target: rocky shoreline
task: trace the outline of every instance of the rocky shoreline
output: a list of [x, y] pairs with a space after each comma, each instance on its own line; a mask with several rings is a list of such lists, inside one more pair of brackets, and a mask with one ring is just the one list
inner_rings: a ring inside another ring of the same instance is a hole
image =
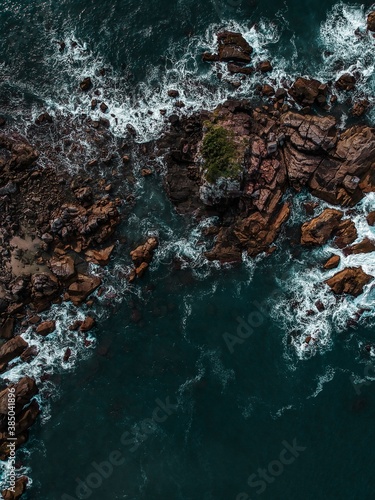
[[[343, 210], [355, 206], [368, 192], [375, 192], [375, 129], [361, 121], [370, 104], [368, 96], [350, 102], [351, 114], [356, 123], [343, 130], [335, 113], [338, 92], [351, 93], [361, 75], [344, 74], [335, 82], [325, 82], [301, 77], [279, 88], [259, 84], [259, 101], [228, 100], [213, 111], [202, 111], [191, 116], [176, 112], [168, 118], [169, 126], [161, 138], [145, 147], [144, 152], [150, 162], [161, 158], [165, 166], [164, 179], [166, 192], [179, 213], [198, 220], [215, 215], [219, 222], [206, 229], [205, 236], [213, 247], [204, 254], [208, 260], [234, 264], [242, 262], [243, 252], [253, 258], [260, 254], [270, 254], [277, 249], [277, 239], [291, 213], [290, 195], [306, 190], [316, 198], [335, 207], [319, 211], [319, 202], [305, 205], [306, 219], [300, 228], [299, 243], [305, 249], [321, 246], [330, 241], [346, 255], [374, 252], [375, 242], [368, 239], [355, 243], [359, 235], [351, 218], [345, 218]], [[130, 128], [126, 138], [118, 140], [112, 136], [105, 119], [94, 121], [84, 115], [77, 124], [63, 117], [56, 119], [43, 112], [29, 131], [30, 141], [0, 119], [0, 205], [3, 215], [0, 225], [0, 368], [4, 381], [0, 395], [0, 458], [5, 461], [9, 457], [8, 438], [8, 392], [15, 391], [16, 449], [24, 444], [40, 412], [35, 396], [38, 392], [36, 381], [27, 376], [10, 385], [5, 373], [18, 358], [25, 364], [38, 355], [36, 347], [26, 342], [20, 335], [30, 327], [35, 335], [44, 337], [53, 333], [56, 326], [54, 320], [40, 317], [54, 304], [70, 301], [76, 307], [84, 304], [90, 309], [94, 304], [92, 294], [102, 286], [101, 278], [90, 271], [90, 263], [105, 267], [116, 247], [116, 229], [134, 202], [131, 190], [123, 191], [121, 179], [132, 175], [130, 164], [133, 132]], [[272, 69], [272, 62], [264, 61], [255, 68], [251, 66], [252, 49], [241, 34], [225, 31], [218, 34], [218, 49], [216, 54], [203, 53], [203, 60], [209, 64], [226, 63], [237, 87], [253, 71], [265, 74]], [[359, 267], [350, 267], [336, 273], [325, 282], [335, 294], [358, 296], [373, 279]], [[135, 268], [126, 277], [131, 283], [145, 273], [160, 242], [153, 236], [129, 253]], [[95, 326], [95, 316], [88, 314], [83, 321], [74, 321], [68, 329], [87, 342], [86, 333]], [[9, 500], [19, 499], [26, 489], [27, 477], [17, 477], [15, 491], [3, 490], [2, 497]], [[340, 257], [333, 255], [321, 267], [328, 270], [339, 267]], [[82, 93], [90, 90], [93, 82], [87, 77], [80, 85]], [[368, 31], [375, 31], [375, 12], [368, 16]], [[375, 212], [369, 212], [367, 221], [372, 227], [375, 223]], [[61, 362], [67, 362], [72, 353], [68, 347]], [[178, 91], [168, 91], [172, 99], [178, 99]], [[148, 168], [141, 171], [147, 177], [152, 171]], [[78, 172], [69, 169], [70, 164], [80, 168]], [[105, 113], [108, 108], [102, 103], [100, 109]], [[109, 173], [103, 178], [103, 167]]]

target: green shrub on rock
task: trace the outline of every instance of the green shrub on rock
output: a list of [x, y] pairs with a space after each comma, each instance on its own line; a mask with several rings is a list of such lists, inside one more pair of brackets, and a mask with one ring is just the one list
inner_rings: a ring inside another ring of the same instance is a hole
[[237, 178], [241, 170], [240, 164], [237, 160], [238, 153], [237, 148], [232, 135], [227, 129], [219, 125], [215, 125], [211, 123], [206, 123], [207, 131], [204, 137], [202, 147], [202, 155], [205, 163], [204, 166], [206, 170], [205, 176], [208, 182], [213, 183], [221, 177], [228, 178]]

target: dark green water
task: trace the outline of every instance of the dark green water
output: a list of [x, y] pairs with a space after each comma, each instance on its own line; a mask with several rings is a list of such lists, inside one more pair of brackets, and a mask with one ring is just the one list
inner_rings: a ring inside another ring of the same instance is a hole
[[[149, 232], [158, 231], [161, 244], [148, 276], [119, 302], [104, 301], [100, 312], [107, 308], [107, 318], [96, 328], [97, 347], [67, 374], [50, 355], [44, 370], [52, 376], [50, 418], [33, 429], [27, 451], [19, 454], [33, 481], [26, 498], [30, 500], [90, 499], [165, 500], [310, 500], [375, 499], [374, 456], [375, 377], [370, 355], [364, 353], [364, 345], [373, 342], [374, 291], [355, 301], [336, 301], [320, 284], [324, 278], [320, 264], [330, 252], [329, 246], [312, 254], [290, 249], [302, 218], [300, 204], [296, 201], [295, 216], [282, 236], [278, 251], [270, 257], [232, 269], [209, 268], [200, 257], [199, 235], [189, 221], [177, 217], [157, 181], [141, 183], [137, 188], [141, 201], [134, 216], [122, 229], [129, 242], [116, 253], [110, 283], [122, 293], [124, 283], [116, 282], [116, 263], [128, 262], [127, 252]], [[366, 10], [372, 3], [337, 6], [333, 1], [270, 1], [164, 2], [48, 0], [42, 1], [3, 0], [0, 6], [0, 108], [19, 125], [24, 114], [37, 113], [40, 109], [80, 111], [86, 106], [74, 92], [80, 77], [91, 75], [101, 66], [108, 67], [111, 80], [103, 83], [102, 92], [122, 119], [117, 134], [128, 121], [136, 125], [141, 140], [157, 134], [161, 124], [137, 111], [164, 107], [167, 87], [177, 86], [193, 109], [212, 105], [233, 93], [214, 78], [200, 61], [199, 53], [213, 41], [212, 33], [220, 26], [241, 27], [257, 45], [259, 53], [271, 55], [276, 68], [270, 79], [301, 73], [333, 77], [339, 59], [342, 66], [358, 65], [367, 72], [362, 91], [373, 92], [373, 46], [368, 39], [362, 49], [351, 37], [357, 22], [363, 29]], [[289, 334], [295, 329], [301, 337], [320, 331], [318, 347], [309, 355]], [[375, 198], [370, 196], [357, 213], [362, 236], [372, 230], [362, 224], [366, 212], [374, 206]], [[361, 304], [371, 309], [354, 329], [345, 324]], [[59, 54], [56, 40], [77, 40], [80, 49]], [[319, 297], [327, 309], [311, 318], [305, 315]], [[360, 261], [366, 271], [375, 275], [373, 253]], [[178, 270], [172, 262], [176, 256], [189, 264]], [[260, 37], [249, 30], [254, 22], [260, 23]], [[336, 54], [330, 58], [322, 55], [329, 47]], [[251, 85], [238, 93], [251, 93]]]

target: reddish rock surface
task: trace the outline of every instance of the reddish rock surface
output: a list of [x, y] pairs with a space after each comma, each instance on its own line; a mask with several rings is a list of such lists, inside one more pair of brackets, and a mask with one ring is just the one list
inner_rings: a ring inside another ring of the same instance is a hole
[[373, 277], [366, 274], [362, 269], [363, 268], [357, 267], [359, 268], [347, 268], [334, 275], [332, 278], [325, 281], [335, 294], [349, 294], [355, 296], [355, 297], [361, 294], [365, 285], [369, 283], [373, 278]]

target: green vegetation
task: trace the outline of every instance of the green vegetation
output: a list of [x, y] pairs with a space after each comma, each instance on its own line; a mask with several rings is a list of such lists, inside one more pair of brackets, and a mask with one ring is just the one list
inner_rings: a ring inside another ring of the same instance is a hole
[[232, 136], [228, 130], [221, 126], [212, 124], [211, 122], [206, 122], [205, 125], [208, 129], [203, 140], [202, 151], [202, 155], [205, 162], [206, 174], [206, 179], [211, 183], [215, 182], [219, 177], [232, 178], [237, 177], [241, 169], [239, 162], [237, 161], [238, 151]]

